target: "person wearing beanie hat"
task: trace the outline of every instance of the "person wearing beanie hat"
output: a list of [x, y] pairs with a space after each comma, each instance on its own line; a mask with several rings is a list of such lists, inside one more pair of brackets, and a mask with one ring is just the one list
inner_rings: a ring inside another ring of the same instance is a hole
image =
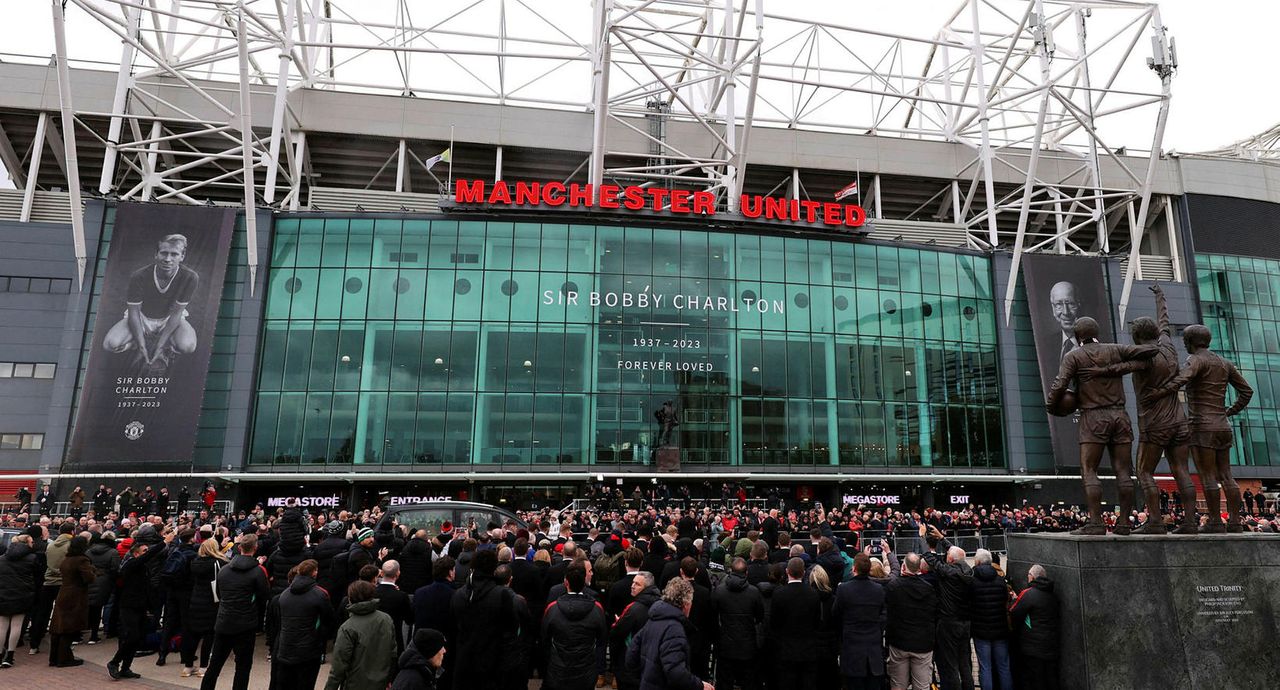
[[412, 644], [407, 647], [398, 660], [398, 672], [389, 690], [435, 690], [438, 679], [443, 671], [443, 661], [446, 651], [446, 636], [435, 629], [425, 628], [415, 632]]
[[380, 567], [381, 563], [375, 542], [375, 534], [373, 529], [368, 527], [361, 527], [356, 535], [355, 542], [348, 551], [346, 576], [347, 582], [353, 582], [359, 578], [359, 573], [364, 566], [369, 565]]

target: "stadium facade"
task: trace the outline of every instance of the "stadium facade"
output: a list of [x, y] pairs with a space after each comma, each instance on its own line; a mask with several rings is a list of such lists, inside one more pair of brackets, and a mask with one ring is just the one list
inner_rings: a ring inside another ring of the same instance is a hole
[[[0, 65], [0, 138], [19, 189], [0, 192], [0, 471], [11, 486], [33, 473], [67, 488], [74, 484], [195, 485], [210, 479], [246, 501], [291, 494], [362, 502], [374, 496], [571, 497], [585, 482], [714, 485], [734, 480], [830, 502], [869, 495], [936, 502], [1074, 499], [1079, 465], [1043, 407], [1044, 326], [1034, 322], [1059, 299], [1036, 290], [1037, 255], [1075, 256], [1067, 274], [1102, 297], [1092, 308], [1116, 324], [1155, 312], [1146, 285], [1164, 284], [1175, 328], [1202, 321], [1255, 387], [1255, 402], [1236, 420], [1236, 474], [1256, 489], [1280, 479], [1280, 292], [1280, 180], [1271, 161], [1228, 156], [1093, 154], [1093, 183], [1075, 177], [1082, 158], [1047, 146], [1009, 145], [987, 159], [966, 141], [750, 123], [731, 162], [689, 161], [719, 130], [659, 108], [607, 118], [566, 108], [303, 87], [285, 94], [291, 121], [270, 175], [292, 173], [277, 201], [259, 171], [247, 185], [235, 178], [242, 151], [215, 156], [224, 117], [200, 92], [249, 93], [261, 141], [274, 140], [273, 88], [155, 74], [169, 118], [120, 107], [116, 72], [70, 65], [79, 159], [68, 159], [60, 135], [57, 67], [9, 62]], [[88, 439], [72, 454], [95, 347], [120, 311], [104, 290], [118, 212], [136, 200], [151, 206], [181, 200], [236, 209], [203, 385], [192, 449], [150, 459], [111, 455]], [[658, 468], [659, 411], [668, 402], [675, 411], [679, 469]], [[67, 166], [104, 186], [85, 185], [82, 223], [72, 223]], [[183, 167], [194, 151], [204, 156], [181, 183], [158, 172]], [[731, 175], [710, 186], [688, 178], [717, 166]], [[83, 234], [83, 290], [72, 237]], [[510, 198], [474, 192], [511, 183]]]

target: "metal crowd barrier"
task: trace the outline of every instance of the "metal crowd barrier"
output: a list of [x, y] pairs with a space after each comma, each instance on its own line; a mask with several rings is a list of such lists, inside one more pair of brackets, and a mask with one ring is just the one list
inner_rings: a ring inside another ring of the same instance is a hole
[[[213, 510], [214, 514], [230, 514], [233, 508], [231, 500], [215, 500]], [[51, 514], [58, 517], [70, 515], [70, 501], [56, 501]], [[10, 513], [15, 511], [20, 505], [15, 501], [9, 502], [0, 502], [0, 512]], [[204, 503], [194, 497], [188, 506], [187, 513], [195, 513], [204, 508]], [[87, 499], [82, 508], [84, 514], [92, 509], [92, 502]], [[171, 512], [176, 514], [177, 510], [176, 500], [170, 500]], [[32, 505], [30, 512], [38, 513], [38, 506]]]

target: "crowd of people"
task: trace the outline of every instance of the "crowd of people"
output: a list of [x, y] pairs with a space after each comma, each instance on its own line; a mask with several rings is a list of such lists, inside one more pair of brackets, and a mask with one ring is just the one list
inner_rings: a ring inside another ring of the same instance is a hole
[[[21, 663], [16, 651], [46, 655], [49, 667], [79, 666], [74, 646], [115, 638], [116, 652], [106, 667], [112, 680], [138, 678], [137, 658], [151, 654], [160, 668], [177, 655], [180, 669], [154, 672], [201, 677], [201, 687], [210, 690], [227, 674], [236, 689], [247, 687], [257, 646], [267, 646], [272, 689], [316, 688], [323, 664], [329, 665], [325, 689], [526, 688], [535, 677], [548, 689], [788, 690], [792, 688], [974, 688], [977, 657], [977, 688], [1056, 688], [1059, 617], [1051, 572], [1035, 564], [1014, 583], [990, 550], [969, 554], [954, 541], [987, 530], [1069, 530], [1086, 518], [1072, 506], [968, 506], [951, 510], [898, 510], [882, 506], [748, 508], [731, 496], [724, 505], [695, 507], [681, 500], [620, 506], [609, 500], [587, 510], [532, 510], [505, 524], [439, 525], [433, 532], [398, 523], [384, 510], [308, 512], [293, 502], [269, 513], [260, 506], [232, 515], [214, 514], [206, 504], [131, 503], [127, 514], [114, 504], [63, 516], [21, 513], [0, 516], [0, 527], [18, 531], [0, 555], [0, 671]], [[1255, 528], [1276, 531], [1275, 517], [1265, 506], [1251, 520]], [[1174, 510], [1155, 518], [1174, 524]]]

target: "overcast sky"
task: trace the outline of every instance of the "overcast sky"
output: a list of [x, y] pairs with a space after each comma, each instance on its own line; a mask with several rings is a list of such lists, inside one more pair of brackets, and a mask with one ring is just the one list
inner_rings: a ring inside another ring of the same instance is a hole
[[[1179, 69], [1173, 83], [1173, 98], [1163, 149], [1190, 152], [1214, 149], [1260, 132], [1280, 121], [1280, 92], [1269, 70], [1275, 58], [1276, 27], [1280, 26], [1280, 2], [1269, 0], [1167, 0], [1160, 4], [1163, 21], [1177, 41]], [[766, 12], [780, 12], [930, 37], [958, 4], [942, 0], [803, 0], [765, 0]], [[0, 27], [0, 53], [42, 56], [53, 53], [52, 23], [49, 2], [40, 0], [10, 0], [5, 22]], [[119, 58], [120, 43], [74, 5], [69, 7], [69, 50], [73, 58], [113, 61]], [[1105, 133], [1108, 143], [1140, 149], [1150, 148], [1152, 117], [1144, 116], [1115, 124]], [[525, 0], [531, 5], [552, 12], [581, 12], [580, 18], [589, 16], [590, 0]], [[358, 6], [386, 12], [388, 22], [394, 15], [395, 3], [385, 0], [360, 0]], [[1130, 73], [1144, 91], [1157, 89], [1155, 76], [1142, 76], [1141, 70]], [[452, 1], [418, 0], [426, 10], [470, 4]], [[1140, 59], [1150, 53], [1145, 36], [1134, 53]], [[0, 174], [0, 186], [10, 186], [5, 175]], [[996, 4], [1006, 8], [1013, 3], [1007, 0]]]

